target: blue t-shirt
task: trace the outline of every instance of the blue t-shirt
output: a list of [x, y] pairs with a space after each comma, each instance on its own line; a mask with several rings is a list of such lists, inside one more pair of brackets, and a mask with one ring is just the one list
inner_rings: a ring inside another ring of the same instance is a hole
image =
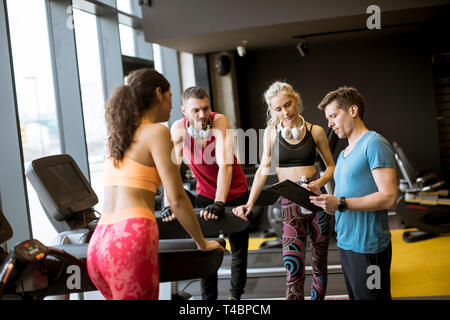
[[[348, 198], [365, 196], [377, 192], [378, 189], [372, 175], [372, 170], [379, 167], [385, 167], [396, 168], [395, 158], [393, 149], [389, 142], [381, 135], [373, 131], [368, 131], [359, 140], [348, 155], [344, 158], [344, 149], [339, 155], [334, 173], [335, 187], [335, 196]], [[335, 211], [335, 230], [337, 234], [338, 247], [345, 250], [349, 250], [360, 253], [377, 253], [383, 251], [390, 244], [391, 235], [389, 230], [387, 210], [377, 211], [355, 211], [347, 210], [344, 212]]]

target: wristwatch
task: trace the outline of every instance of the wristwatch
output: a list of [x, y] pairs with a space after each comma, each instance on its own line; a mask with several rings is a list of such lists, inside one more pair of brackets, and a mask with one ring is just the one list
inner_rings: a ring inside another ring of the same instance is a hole
[[341, 212], [345, 212], [343, 211], [347, 210], [347, 206], [345, 201], [345, 197], [340, 197], [338, 207], [338, 211]]

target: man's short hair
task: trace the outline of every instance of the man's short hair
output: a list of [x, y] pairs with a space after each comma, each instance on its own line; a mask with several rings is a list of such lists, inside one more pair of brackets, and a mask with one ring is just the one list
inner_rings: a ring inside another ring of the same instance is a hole
[[365, 103], [364, 99], [357, 89], [350, 87], [344, 86], [328, 93], [320, 103], [317, 108], [324, 111], [327, 106], [334, 101], [336, 101], [339, 108], [344, 109], [346, 112], [350, 107], [350, 106], [354, 105], [358, 106], [358, 114], [362, 120], [364, 115], [365, 109]]
[[184, 105], [189, 98], [201, 99], [208, 98], [208, 95], [206, 91], [202, 88], [198, 86], [193, 86], [184, 90], [184, 91], [182, 94], [182, 101]]

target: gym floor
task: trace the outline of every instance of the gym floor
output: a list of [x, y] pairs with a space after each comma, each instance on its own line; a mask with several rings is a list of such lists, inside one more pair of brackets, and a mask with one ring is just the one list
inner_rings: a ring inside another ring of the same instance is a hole
[[[450, 300], [450, 279], [447, 274], [450, 269], [450, 257], [447, 252], [450, 245], [450, 234], [444, 235], [431, 239], [414, 243], [407, 243], [403, 241], [402, 236], [404, 226], [398, 216], [390, 213], [389, 220], [392, 235], [393, 255], [391, 270], [391, 292], [394, 300]], [[246, 287], [242, 299], [247, 300], [285, 300], [285, 273], [282, 261], [282, 253], [281, 248], [257, 249], [265, 241], [273, 241], [277, 238], [262, 238], [258, 231], [250, 235], [248, 262], [248, 275]], [[331, 238], [329, 249], [328, 259], [329, 271], [326, 300], [344, 300], [348, 299], [335, 238]], [[229, 296], [229, 284], [231, 257], [229, 253], [224, 256], [223, 264], [219, 270], [219, 300], [227, 300]], [[201, 296], [199, 279], [179, 281], [177, 285], [179, 297], [186, 299], [199, 300]], [[306, 257], [307, 269], [307, 274], [305, 282], [305, 299], [310, 299], [311, 278], [309, 244]], [[84, 293], [84, 299], [94, 300], [103, 298], [98, 291]]]
[[[414, 243], [407, 243], [403, 241], [402, 236], [404, 226], [398, 216], [393, 213], [388, 217], [392, 235], [393, 255], [391, 270], [391, 292], [394, 300], [413, 299], [450, 300], [450, 280], [447, 274], [450, 269], [450, 258], [447, 253], [450, 245], [450, 234], [427, 240]], [[248, 277], [246, 287], [242, 299], [255, 300], [267, 299], [272, 300], [284, 300], [285, 294], [285, 273], [282, 263], [282, 253], [281, 248], [257, 249], [262, 242], [266, 241], [275, 240], [275, 238], [263, 239], [259, 233], [253, 233], [250, 238], [248, 262]], [[329, 247], [328, 262], [329, 270], [327, 294], [326, 299], [331, 300], [348, 300], [343, 274], [340, 265], [339, 251], [336, 245], [336, 239], [332, 237]], [[231, 257], [228, 253], [224, 258], [222, 265], [219, 271], [219, 300], [227, 300], [229, 296], [229, 285]], [[184, 298], [201, 299], [200, 286], [200, 281], [196, 279], [187, 281], [180, 281], [178, 285], [179, 295]], [[311, 283], [309, 243], [306, 257], [307, 269], [307, 274], [305, 282], [305, 299], [309, 299]]]
[[[281, 248], [249, 250], [248, 261], [248, 274], [246, 288], [242, 299], [258, 299], [284, 300], [285, 292], [285, 280], [286, 276], [282, 262], [282, 252]], [[336, 270], [329, 270], [328, 291], [329, 298], [347, 298], [343, 275], [340, 268], [339, 253], [334, 240], [330, 245], [329, 250], [328, 261], [329, 267], [332, 266]], [[229, 285], [231, 258], [231, 254], [226, 254], [221, 267], [219, 270], [219, 300], [227, 300], [229, 297]], [[192, 299], [201, 299], [199, 279], [189, 281], [179, 281], [178, 288], [181, 296], [190, 295]], [[308, 291], [311, 286], [310, 255], [308, 244], [308, 249], [306, 257], [307, 267], [305, 285], [305, 298], [309, 300]], [[260, 243], [264, 240], [272, 240], [275, 238], [265, 239], [251, 237], [250, 242], [250, 247], [256, 243]]]

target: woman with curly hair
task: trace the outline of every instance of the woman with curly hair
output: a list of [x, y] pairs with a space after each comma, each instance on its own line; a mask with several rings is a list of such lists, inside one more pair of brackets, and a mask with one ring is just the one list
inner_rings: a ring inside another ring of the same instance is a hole
[[106, 117], [108, 136], [108, 154], [105, 162], [104, 195], [104, 205], [103, 212], [89, 244], [87, 256], [87, 267], [90, 278], [106, 299], [122, 300], [127, 299], [158, 299], [159, 293], [158, 243], [159, 239], [158, 227], [154, 215], [154, 199], [157, 188], [162, 183], [170, 205], [179, 222], [194, 239], [199, 249], [203, 251], [224, 250], [217, 241], [206, 241], [203, 236], [190, 201], [183, 188], [177, 164], [171, 161], [172, 144], [169, 128], [159, 123], [168, 121], [172, 107], [170, 85], [163, 75], [152, 69], [141, 69], [133, 72], [127, 77], [127, 84], [118, 86], [106, 103]]

